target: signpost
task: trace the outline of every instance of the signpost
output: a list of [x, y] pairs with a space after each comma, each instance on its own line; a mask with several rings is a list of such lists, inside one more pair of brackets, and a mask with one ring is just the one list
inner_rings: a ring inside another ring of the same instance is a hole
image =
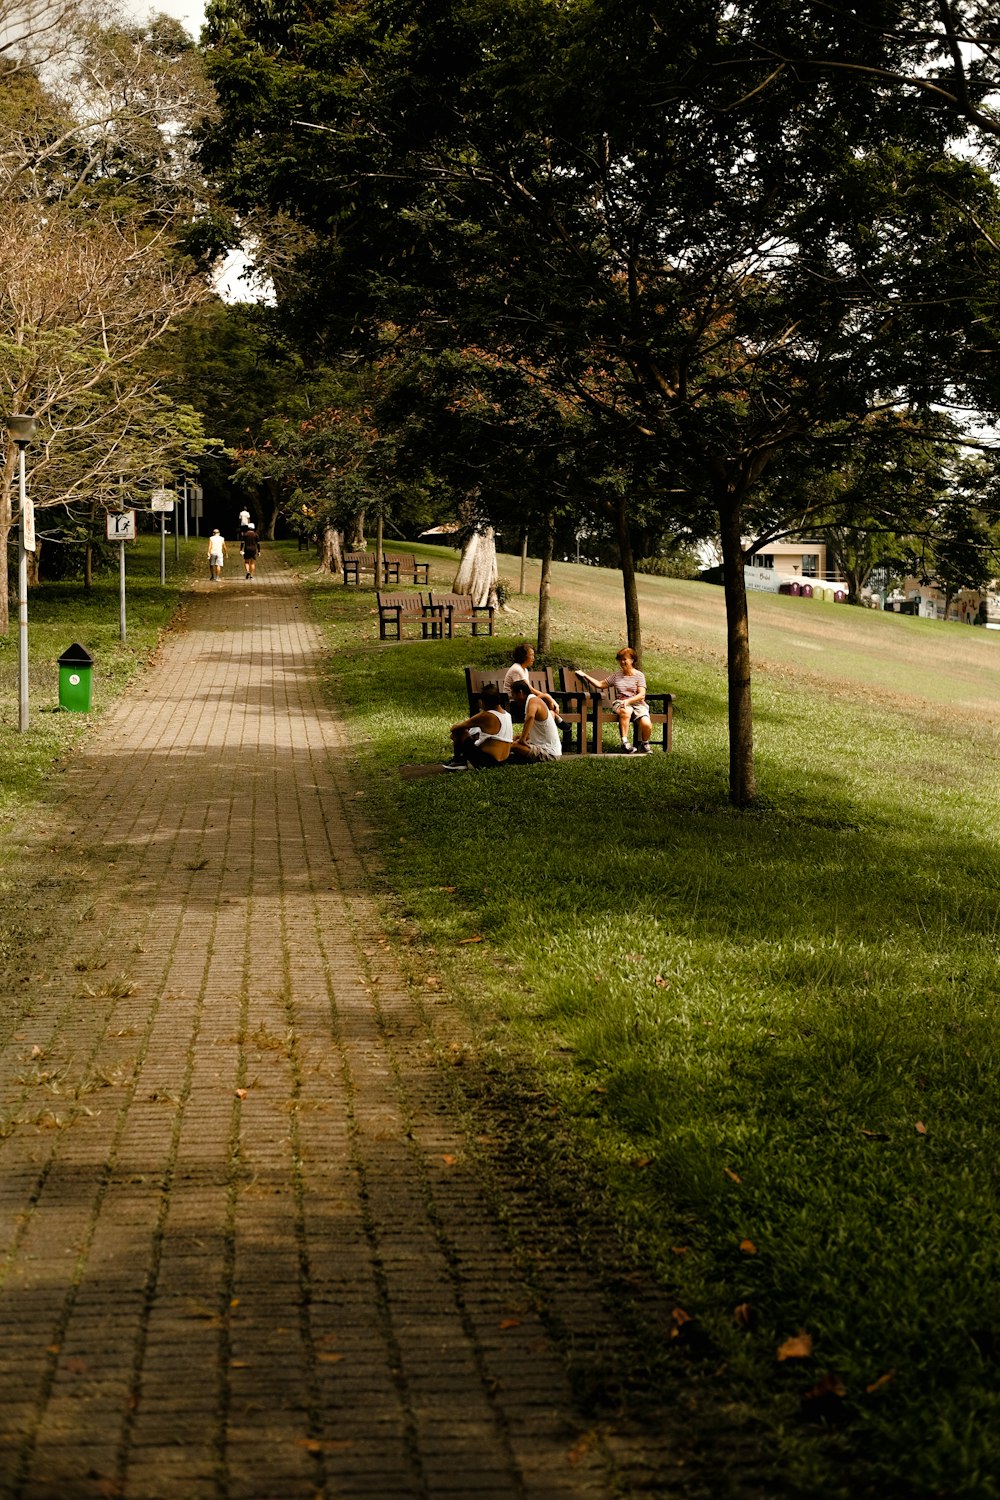
[[161, 489], [153, 492], [151, 499], [151, 510], [160, 513], [161, 530], [160, 535], [160, 580], [161, 586], [165, 584], [166, 578], [165, 558], [166, 514], [174, 510], [175, 494], [172, 490]]
[[134, 509], [106, 512], [106, 534], [109, 541], [119, 540], [120, 640], [124, 643], [126, 639], [125, 570], [125, 541], [135, 539], [136, 535], [136, 515]]

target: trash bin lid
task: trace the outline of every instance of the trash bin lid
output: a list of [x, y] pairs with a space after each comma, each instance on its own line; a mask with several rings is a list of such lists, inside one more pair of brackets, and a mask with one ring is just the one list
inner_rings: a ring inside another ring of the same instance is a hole
[[62, 666], [78, 665], [93, 666], [93, 657], [80, 643], [74, 643], [58, 658], [58, 664]]

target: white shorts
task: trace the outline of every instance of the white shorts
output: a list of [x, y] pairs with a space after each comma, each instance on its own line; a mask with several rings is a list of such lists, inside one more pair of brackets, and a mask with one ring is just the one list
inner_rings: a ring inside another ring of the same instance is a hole
[[613, 709], [616, 714], [620, 714], [624, 712], [627, 717], [627, 721], [650, 719], [650, 711], [648, 705], [644, 702], [639, 704], [614, 703]]

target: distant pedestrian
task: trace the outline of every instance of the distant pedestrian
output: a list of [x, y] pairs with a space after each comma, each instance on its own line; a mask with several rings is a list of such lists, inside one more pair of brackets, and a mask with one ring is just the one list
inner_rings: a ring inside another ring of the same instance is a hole
[[250, 521], [243, 537], [242, 553], [245, 567], [245, 576], [247, 580], [253, 580], [255, 576], [256, 561], [260, 551], [260, 544], [254, 524]]
[[239, 514], [239, 529], [241, 536], [251, 523], [251, 516], [249, 511], [244, 507]]
[[210, 578], [214, 581], [221, 581], [222, 571], [228, 553], [226, 543], [217, 527], [209, 538], [207, 555], [210, 569]]

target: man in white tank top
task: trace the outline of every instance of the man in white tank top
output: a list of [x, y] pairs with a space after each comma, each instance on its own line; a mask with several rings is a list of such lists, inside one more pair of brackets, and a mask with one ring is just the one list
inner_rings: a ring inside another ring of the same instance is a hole
[[513, 742], [510, 752], [511, 758], [519, 762], [531, 762], [552, 761], [560, 758], [562, 751], [560, 736], [553, 713], [539, 695], [531, 691], [529, 685], [523, 681], [515, 681], [512, 686], [511, 695], [514, 705], [523, 705], [524, 718], [521, 732]]
[[501, 695], [495, 687], [487, 687], [481, 695], [482, 710], [451, 727], [453, 753], [450, 761], [444, 763], [444, 769], [451, 771], [463, 771], [469, 769], [490, 769], [504, 762], [510, 754], [513, 737], [513, 728], [510, 714], [502, 705]]

